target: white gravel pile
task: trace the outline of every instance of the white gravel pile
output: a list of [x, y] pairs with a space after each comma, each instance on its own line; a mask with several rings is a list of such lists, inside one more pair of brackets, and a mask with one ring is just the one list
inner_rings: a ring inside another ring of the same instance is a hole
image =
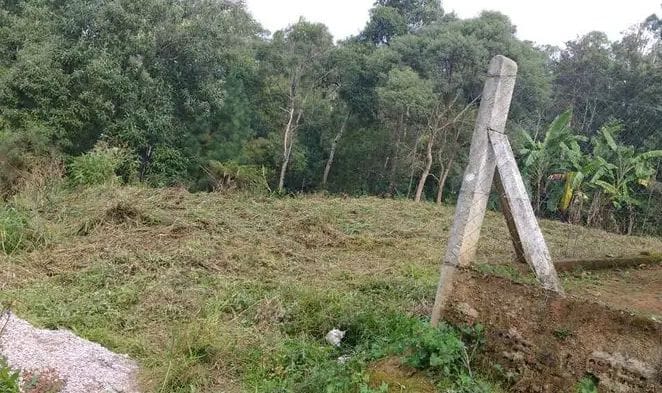
[[125, 355], [118, 355], [95, 343], [83, 339], [66, 330], [53, 331], [35, 328], [27, 322], [18, 318], [10, 312], [0, 317], [0, 329], [4, 328], [0, 337], [0, 356], [4, 357], [12, 368], [28, 371], [52, 370], [65, 383], [61, 393], [138, 393], [136, 378], [138, 367], [136, 363]]

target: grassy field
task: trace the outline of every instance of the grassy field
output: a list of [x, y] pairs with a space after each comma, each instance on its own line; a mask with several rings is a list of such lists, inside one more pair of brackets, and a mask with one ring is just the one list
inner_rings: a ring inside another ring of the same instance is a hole
[[[18, 249], [0, 257], [0, 302], [39, 326], [69, 328], [79, 335], [136, 358], [142, 367], [141, 383], [147, 391], [174, 392], [258, 392], [386, 391], [386, 386], [370, 384], [371, 366], [376, 359], [405, 352], [411, 359], [411, 347], [424, 348], [427, 358], [436, 351], [427, 344], [441, 341], [453, 348], [455, 337], [476, 341], [475, 332], [456, 330], [431, 331], [423, 322], [430, 309], [438, 276], [438, 267], [452, 219], [453, 207], [391, 199], [312, 196], [292, 198], [253, 197], [244, 195], [191, 194], [183, 190], [107, 186], [67, 192], [23, 195], [4, 208], [6, 217], [15, 210], [26, 235], [18, 238]], [[661, 239], [620, 236], [554, 222], [541, 223], [553, 256], [629, 255], [662, 249]], [[509, 262], [513, 256], [507, 230], [500, 214], [488, 212], [478, 252], [478, 262]], [[451, 386], [456, 391], [499, 390], [495, 382], [463, 386], [465, 373], [454, 358], [443, 364], [424, 367], [439, 391]], [[323, 339], [330, 328], [347, 329], [347, 337], [342, 348], [331, 348]], [[340, 355], [350, 355], [349, 363], [339, 364], [336, 360]]]

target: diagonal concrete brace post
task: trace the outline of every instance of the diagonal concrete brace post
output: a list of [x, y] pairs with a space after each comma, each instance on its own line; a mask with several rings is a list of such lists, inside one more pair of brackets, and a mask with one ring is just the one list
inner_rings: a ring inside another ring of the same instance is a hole
[[502, 132], [489, 130], [488, 133], [493, 151], [495, 155], [501, 182], [512, 220], [517, 232], [525, 259], [534, 271], [536, 276], [544, 288], [563, 295], [563, 289], [558, 277], [545, 241], [536, 218], [507, 136]]
[[[516, 257], [515, 261], [519, 263], [527, 263], [523, 250], [522, 244], [514, 219], [510, 210], [510, 206], [508, 201], [500, 178], [499, 171], [495, 172], [495, 179], [494, 186], [500, 198], [501, 210], [504, 216], [511, 238]], [[498, 158], [497, 160], [497, 169], [498, 167]]]
[[475, 256], [477, 243], [491, 188], [496, 165], [494, 154], [489, 141], [488, 130], [504, 132], [512, 97], [517, 71], [517, 63], [501, 55], [493, 57], [490, 63], [470, 148], [469, 162], [465, 172], [457, 204], [449, 241], [442, 264], [440, 278], [430, 323], [437, 325], [440, 319], [442, 311], [452, 291], [453, 279], [458, 266], [468, 266]]

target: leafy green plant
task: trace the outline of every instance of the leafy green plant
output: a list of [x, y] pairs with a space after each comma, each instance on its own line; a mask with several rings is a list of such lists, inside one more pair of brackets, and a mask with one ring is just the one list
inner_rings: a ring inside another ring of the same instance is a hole
[[602, 164], [594, 175], [593, 183], [597, 185], [609, 198], [614, 207], [618, 209], [634, 206], [640, 204], [632, 194], [637, 186], [646, 186], [655, 172], [654, 161], [662, 157], [662, 150], [654, 150], [643, 152], [637, 152], [633, 146], [626, 146], [616, 143], [614, 136], [623, 129], [619, 123], [609, 123], [600, 130], [600, 135], [593, 140], [594, 145], [593, 156], [601, 160]]
[[474, 376], [471, 365], [478, 350], [484, 345], [485, 341], [483, 328], [479, 325], [472, 327], [454, 327], [444, 324], [438, 327], [433, 327], [427, 323], [417, 323], [411, 335], [406, 341], [406, 352], [405, 361], [410, 365], [421, 370], [431, 371], [435, 375], [441, 376], [440, 386], [444, 386], [449, 392], [468, 393], [487, 392], [491, 391], [489, 385], [481, 381]]
[[552, 333], [554, 336], [560, 340], [565, 340], [573, 334], [571, 330], [570, 329], [565, 327], [560, 327], [562, 328], [555, 329]]
[[428, 369], [441, 372], [445, 375], [454, 374], [460, 374], [463, 370], [464, 366], [462, 360], [463, 354], [466, 349], [457, 332], [445, 325], [435, 329], [429, 328], [421, 324], [416, 326], [411, 339], [406, 342], [412, 353], [405, 358], [408, 364], [419, 369]]
[[576, 388], [576, 393], [598, 393], [597, 382], [595, 377], [590, 376], [586, 376], [580, 380]]
[[[331, 313], [350, 314], [342, 321], [337, 321], [348, 333], [339, 349], [311, 338], [306, 332], [325, 331], [319, 324], [326, 325], [325, 321], [330, 311], [326, 301], [316, 305], [308, 304], [306, 308], [313, 307], [321, 321], [304, 323], [300, 320], [296, 324], [301, 330], [295, 331], [287, 328], [290, 338], [267, 360], [268, 367], [253, 369], [249, 379], [257, 391], [282, 392], [290, 391], [305, 392], [342, 392], [355, 391], [375, 393], [389, 391], [386, 384], [375, 386], [366, 370], [367, 365], [384, 358], [400, 356], [403, 363], [422, 371], [429, 372], [433, 379], [437, 379], [452, 391], [463, 392], [483, 392], [482, 387], [487, 385], [479, 380], [471, 370], [472, 361], [484, 342], [484, 335], [481, 327], [455, 328], [445, 324], [439, 327], [433, 327], [426, 321], [398, 314], [385, 314], [375, 310], [358, 311], [361, 307], [351, 303], [342, 305]], [[297, 308], [295, 315], [312, 314]], [[344, 355], [349, 355], [344, 362], [337, 359]]]
[[[543, 207], [543, 196], [548, 190], [550, 173], [565, 172], [570, 168], [569, 156], [580, 151], [579, 143], [585, 140], [583, 136], [575, 135], [570, 127], [570, 121], [572, 117], [572, 110], [567, 110], [555, 118], [547, 130], [542, 140], [538, 141], [527, 132], [523, 132], [524, 143], [519, 152], [522, 158], [523, 166], [523, 171], [529, 180], [532, 189], [534, 209], [540, 214]], [[554, 201], [552, 209], [557, 209]]]
[[[604, 125], [596, 136], [591, 139], [591, 152], [583, 154], [578, 146], [567, 147], [565, 156], [569, 159], [572, 169], [566, 173], [565, 180], [564, 195], [560, 205], [561, 209], [567, 208], [571, 200], [581, 198], [588, 199], [589, 194], [592, 199], [592, 207], [587, 214], [590, 225], [591, 217], [601, 214], [597, 211], [601, 207], [603, 198], [611, 207], [606, 212], [625, 213], [626, 232], [631, 234], [634, 223], [634, 211], [644, 203], [638, 196], [644, 188], [649, 186], [655, 172], [655, 161], [662, 158], [662, 150], [655, 150], [643, 152], [637, 152], [634, 147], [617, 143], [616, 137], [623, 129], [622, 124], [617, 122], [611, 122]], [[575, 213], [581, 214], [581, 210]]]
[[13, 371], [8, 365], [6, 361], [0, 356], [0, 393], [19, 393], [19, 374], [17, 371]]
[[267, 170], [263, 167], [252, 165], [243, 165], [233, 162], [222, 162], [211, 160], [204, 169], [208, 176], [208, 188], [214, 191], [221, 192], [234, 191], [232, 190], [247, 191], [253, 193], [263, 193], [269, 190], [269, 186], [267, 180]]
[[96, 146], [93, 150], [74, 158], [68, 168], [69, 172], [69, 178], [74, 185], [94, 185], [117, 182], [118, 178], [116, 173], [123, 161], [123, 152], [118, 148], [111, 148], [104, 144]]
[[36, 239], [35, 233], [31, 227], [28, 217], [22, 212], [13, 207], [5, 206], [7, 207], [0, 207], [0, 251], [6, 254], [10, 254], [20, 249], [26, 248], [33, 244]]
[[487, 383], [471, 375], [466, 374], [462, 374], [457, 376], [453, 383], [451, 387], [446, 387], [448, 386], [442, 383], [439, 386], [447, 393], [491, 393], [495, 390]]

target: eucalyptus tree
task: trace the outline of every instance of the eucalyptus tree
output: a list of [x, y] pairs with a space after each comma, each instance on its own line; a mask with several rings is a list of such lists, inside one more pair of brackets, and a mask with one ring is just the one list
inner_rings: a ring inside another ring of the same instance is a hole
[[331, 129], [324, 135], [328, 148], [328, 157], [325, 162], [322, 178], [321, 187], [326, 189], [329, 176], [336, 157], [336, 152], [346, 132], [351, 132], [367, 122], [374, 120], [376, 112], [376, 101], [375, 84], [377, 79], [373, 72], [368, 68], [367, 60], [373, 49], [369, 45], [351, 40], [343, 42], [333, 51], [329, 65], [332, 74], [331, 83], [333, 87], [329, 91], [329, 95], [332, 100], [334, 121]]
[[410, 32], [414, 32], [425, 25], [431, 24], [439, 19], [444, 14], [440, 0], [375, 0], [375, 6], [390, 7], [398, 11], [403, 17]]
[[441, 4], [438, 0], [377, 0], [370, 12], [370, 17], [364, 29], [360, 35], [360, 38], [376, 45], [388, 45], [394, 37], [415, 33], [425, 26], [433, 23], [439, 20], [444, 14]]
[[391, 69], [385, 84], [377, 88], [380, 110], [380, 116], [387, 125], [391, 131], [391, 146], [384, 167], [388, 169], [388, 181], [387, 194], [395, 195], [402, 168], [403, 150], [413, 140], [418, 142], [420, 133], [424, 126], [427, 115], [434, 104], [435, 97], [433, 92], [433, 88], [429, 80], [423, 79], [409, 67]]
[[573, 123], [580, 131], [589, 136], [595, 135], [602, 125], [613, 119], [621, 120], [626, 132], [622, 133], [623, 142], [642, 148], [658, 148], [662, 147], [658, 124], [662, 121], [662, 111], [659, 106], [659, 97], [662, 93], [662, 68], [659, 63], [660, 37], [653, 17], [642, 23], [634, 26], [624, 33], [620, 40], [611, 42], [603, 32], [592, 32], [574, 41], [567, 42], [566, 49], [561, 51], [558, 60], [553, 62], [554, 80], [554, 110], [570, 107], [574, 109]]
[[327, 66], [329, 57], [334, 46], [332, 37], [325, 26], [321, 24], [311, 23], [301, 19], [296, 24], [275, 33], [269, 47], [266, 59], [268, 66], [270, 84], [279, 92], [283, 112], [281, 137], [282, 147], [282, 154], [277, 188], [279, 192], [284, 192], [286, 175], [292, 156], [293, 148], [297, 139], [297, 131], [300, 127], [303, 120], [307, 102], [315, 95], [323, 94], [322, 90], [327, 82], [330, 71]]
[[662, 109], [659, 105], [659, 99], [662, 95], [662, 66], [659, 61], [662, 53], [662, 39], [656, 27], [650, 17], [647, 22], [634, 26], [623, 35], [621, 39], [612, 44], [611, 88], [608, 102], [604, 103], [603, 110], [608, 111], [609, 116], [620, 120], [625, 131], [621, 133], [620, 137], [623, 142], [645, 149], [662, 149], [662, 131], [659, 126], [662, 121]]
[[414, 33], [394, 38], [389, 45], [389, 50], [396, 53], [398, 61], [410, 67], [431, 84], [435, 102], [427, 116], [427, 126], [421, 136], [421, 141], [425, 146], [421, 155], [420, 175], [414, 199], [420, 200], [428, 177], [434, 164], [438, 166], [437, 187], [437, 199], [441, 200], [448, 175], [458, 159], [458, 154], [469, 140], [472, 117], [479, 101], [484, 78], [484, 72], [491, 57], [499, 53], [515, 58], [521, 66], [513, 108], [513, 116], [518, 123], [529, 117], [531, 112], [545, 101], [549, 91], [549, 81], [545, 74], [545, 56], [528, 43], [519, 41], [514, 35], [515, 30], [508, 18], [501, 14], [492, 12], [485, 12], [477, 18], [461, 20], [448, 15], [425, 26]]

